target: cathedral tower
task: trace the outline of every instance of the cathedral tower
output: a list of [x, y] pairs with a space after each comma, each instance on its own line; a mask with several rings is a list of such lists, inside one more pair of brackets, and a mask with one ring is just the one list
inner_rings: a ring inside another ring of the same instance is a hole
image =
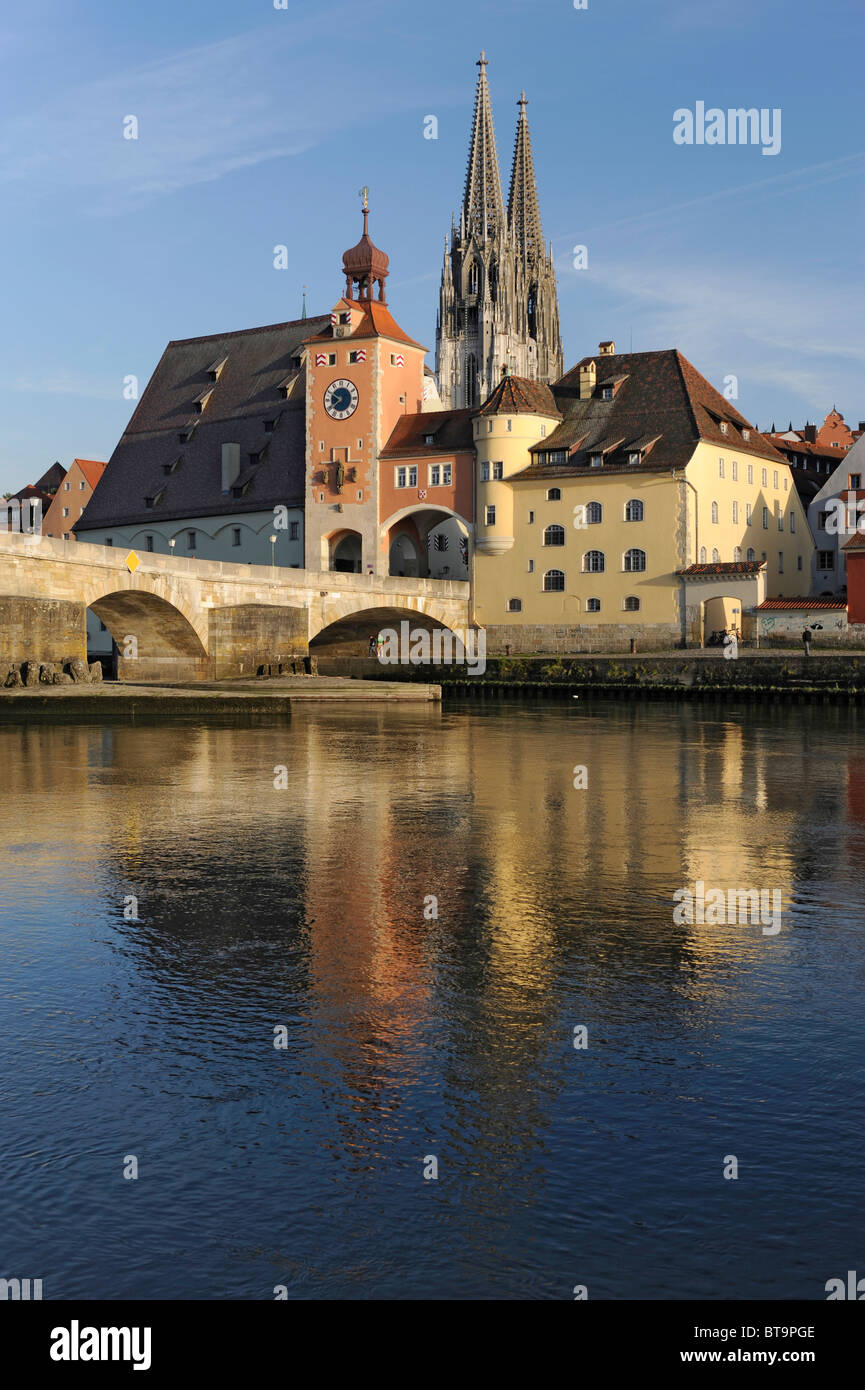
[[504, 372], [549, 383], [562, 376], [563, 360], [552, 249], [544, 249], [524, 92], [521, 96], [507, 212], [503, 203], [484, 53], [478, 62], [479, 72], [464, 198], [458, 227], [453, 221], [450, 238], [446, 239], [436, 340], [436, 368], [442, 404], [449, 409], [480, 405], [491, 394]]

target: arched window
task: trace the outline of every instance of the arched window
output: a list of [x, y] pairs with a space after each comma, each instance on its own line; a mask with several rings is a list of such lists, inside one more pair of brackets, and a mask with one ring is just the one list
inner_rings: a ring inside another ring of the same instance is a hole
[[527, 303], [527, 315], [529, 336], [535, 339], [538, 337], [537, 330], [537, 285], [533, 284], [530, 286]]
[[599, 598], [592, 597], [587, 599], [586, 604], [586, 612], [599, 612], [601, 609], [601, 602]]
[[742, 552], [741, 547], [734, 547], [733, 557], [734, 563], [740, 563], [742, 560]]
[[756, 553], [753, 547], [749, 547], [746, 553], [746, 557], [747, 561], [752, 562], [756, 560]]
[[546, 546], [563, 546], [565, 543], [565, 530], [561, 525], [555, 524], [545, 528], [543, 535], [543, 544]]
[[507, 602], [507, 612], [522, 612], [522, 600], [519, 598], [510, 598]]
[[623, 601], [623, 610], [629, 612], [638, 611], [640, 608], [640, 599], [635, 596], [626, 596]]
[[711, 504], [711, 520], [713, 524], [718, 524], [719, 520], [719, 509], [717, 501], [713, 501]]
[[554, 487], [547, 490], [546, 497], [547, 501], [556, 501], [561, 500], [561, 491], [559, 487]]
[[600, 524], [603, 519], [603, 511], [602, 504], [596, 501], [592, 501], [586, 505], [586, 520], [587, 524]]
[[563, 571], [557, 569], [553, 569], [545, 573], [543, 586], [544, 592], [555, 592], [564, 591], [565, 583], [565, 576]]
[[478, 402], [477, 395], [478, 390], [477, 381], [477, 362], [474, 354], [468, 354], [465, 365], [465, 404], [467, 408], [476, 406]]
[[644, 519], [644, 505], [641, 499], [630, 499], [625, 506], [624, 518], [626, 522], [641, 521]]
[[646, 570], [646, 553], [642, 549], [632, 548], [625, 552], [624, 559], [624, 572], [642, 572]]
[[707, 563], [707, 550], [705, 546], [700, 548], [699, 557], [699, 563], [703, 564]]
[[605, 569], [605, 558], [604, 553], [598, 550], [590, 550], [583, 555], [583, 571], [589, 573], [602, 573]]
[[479, 284], [479, 267], [477, 261], [473, 261], [470, 265], [468, 279], [468, 293], [474, 295], [478, 294]]
[[712, 552], [712, 563], [720, 563], [720, 554], [718, 549], [714, 548]]

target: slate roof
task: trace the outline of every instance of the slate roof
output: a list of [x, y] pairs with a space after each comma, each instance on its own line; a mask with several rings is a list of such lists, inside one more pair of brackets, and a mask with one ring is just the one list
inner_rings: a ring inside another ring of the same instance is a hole
[[55, 462], [36, 482], [33, 486], [42, 491], [50, 493], [57, 490], [65, 476], [66, 471], [59, 462]]
[[511, 415], [524, 413], [556, 417], [561, 415], [550, 387], [540, 382], [517, 376], [504, 376], [477, 413], [483, 416], [497, 414]]
[[[555, 430], [532, 446], [531, 455], [564, 449], [568, 456], [565, 464], [533, 463], [513, 478], [543, 478], [579, 475], [590, 468], [590, 454], [605, 452], [600, 472], [662, 472], [686, 466], [699, 442], [710, 442], [726, 450], [783, 464], [786, 460], [676, 349], [636, 353], [600, 355], [583, 359], [552, 386], [552, 393], [564, 419]], [[592, 397], [579, 400], [579, 368], [594, 361], [598, 373]], [[601, 399], [601, 387], [620, 383], [610, 401]], [[639, 465], [628, 464], [629, 452], [647, 450]], [[721, 422], [727, 422], [727, 433], [721, 430]]]
[[[227, 515], [300, 504], [304, 495], [305, 449], [305, 402], [302, 388], [288, 401], [279, 386], [287, 380], [302, 386], [301, 372], [296, 365], [304, 340], [330, 326], [329, 314], [252, 329], [169, 342], [82, 516], [72, 529], [77, 533], [119, 525], [155, 523], [201, 515]], [[241, 478], [249, 483], [242, 496], [224, 495], [221, 490], [221, 445], [230, 442], [240, 444]], [[157, 496], [164, 488], [163, 501], [150, 510], [144, 498]], [[224, 361], [215, 384], [209, 380], [208, 369]], [[204, 394], [208, 400], [199, 414], [193, 403]], [[275, 420], [273, 433], [265, 433], [264, 420]], [[250, 462], [250, 454], [259, 454], [258, 463]], [[178, 436], [190, 431], [186, 444]], [[176, 472], [164, 471], [176, 462]]]
[[[415, 455], [433, 456], [460, 451], [471, 451], [473, 446], [472, 418], [478, 413], [474, 408], [414, 413], [400, 417], [385, 446], [380, 452], [381, 458], [401, 458]], [[424, 444], [424, 437], [430, 434], [435, 437], [432, 445]]]

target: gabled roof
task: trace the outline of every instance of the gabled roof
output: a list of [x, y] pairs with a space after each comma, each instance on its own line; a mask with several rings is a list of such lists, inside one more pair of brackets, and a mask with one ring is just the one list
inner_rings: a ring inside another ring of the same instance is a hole
[[[564, 419], [548, 437], [533, 444], [532, 454], [563, 450], [568, 454], [567, 464], [534, 464], [513, 477], [526, 478], [568, 474], [579, 475], [590, 468], [590, 455], [607, 450], [600, 472], [661, 472], [684, 468], [700, 442], [708, 442], [726, 450], [779, 463], [787, 460], [675, 349], [648, 352], [611, 354], [584, 358], [551, 387]], [[588, 399], [579, 399], [580, 369], [593, 361], [598, 369], [595, 389]], [[621, 382], [610, 401], [601, 399], [601, 386]], [[629, 452], [648, 450], [638, 465], [628, 463]]]
[[33, 486], [45, 492], [50, 492], [56, 490], [65, 477], [66, 471], [59, 462], [55, 462], [36, 482]]
[[[304, 491], [305, 449], [305, 402], [302, 392], [298, 400], [286, 401], [279, 384], [300, 370], [296, 364], [308, 336], [329, 326], [330, 314], [252, 329], [169, 342], [82, 516], [74, 526], [75, 533], [125, 524], [157, 523], [199, 515], [227, 515], [301, 503]], [[239, 443], [242, 473], [252, 475], [242, 497], [225, 496], [221, 490], [221, 444]], [[211, 392], [201, 414], [196, 414], [194, 402], [206, 389]], [[216, 382], [209, 382], [209, 368], [226, 359]], [[162, 494], [162, 503], [150, 510], [144, 499]], [[179, 459], [177, 469], [167, 477], [163, 469]], [[274, 420], [273, 433], [265, 432], [264, 420]], [[257, 464], [250, 464], [250, 454], [261, 455]]]
[[477, 413], [483, 416], [498, 414], [529, 414], [542, 415], [554, 418], [562, 418], [550, 387], [543, 383], [518, 376], [507, 375], [503, 377]]
[[91, 489], [95, 489], [102, 476], [107, 465], [107, 462], [75, 458], [72, 463], [77, 464], [86, 481]]
[[[459, 410], [420, 412], [401, 416], [380, 454], [381, 458], [399, 458], [413, 456], [433, 456], [461, 451], [471, 451], [473, 446], [472, 421], [477, 411], [468, 408]], [[424, 444], [426, 435], [434, 436], [432, 444]]]

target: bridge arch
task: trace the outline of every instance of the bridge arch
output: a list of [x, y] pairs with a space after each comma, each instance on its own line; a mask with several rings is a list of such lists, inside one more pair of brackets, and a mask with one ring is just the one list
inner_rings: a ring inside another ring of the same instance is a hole
[[432, 631], [443, 628], [455, 631], [464, 625], [456, 621], [445, 605], [425, 602], [424, 609], [398, 603], [385, 607], [365, 607], [361, 604], [355, 608], [316, 625], [316, 620], [312, 619], [309, 643], [310, 653], [317, 653], [329, 649], [335, 654], [367, 656], [369, 638], [385, 628], [391, 628], [399, 632], [401, 622], [408, 621], [411, 629], [422, 628]]
[[105, 583], [85, 598], [86, 606], [105, 625], [118, 648], [118, 674], [121, 678], [149, 680], [169, 677], [180, 669], [196, 676], [208, 674], [207, 614], [193, 611], [184, 597], [176, 592], [166, 596], [156, 591], [157, 587], [170, 587], [164, 584], [142, 582], [142, 575], [136, 583], [111, 588], [105, 593]]

